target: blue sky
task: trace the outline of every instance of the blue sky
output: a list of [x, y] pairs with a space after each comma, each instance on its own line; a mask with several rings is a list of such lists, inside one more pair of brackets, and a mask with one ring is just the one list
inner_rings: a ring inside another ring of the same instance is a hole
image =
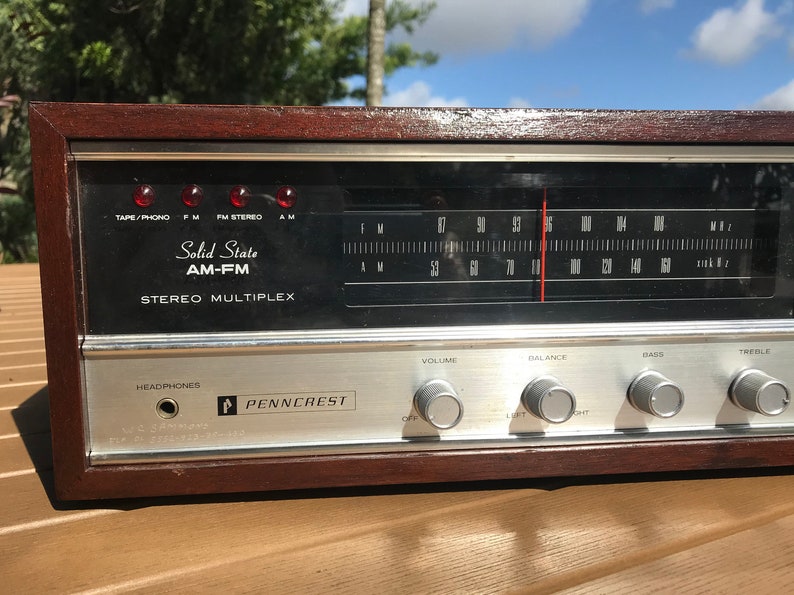
[[[440, 106], [539, 107], [639, 109], [794, 109], [794, 0], [437, 0], [437, 7], [428, 20], [410, 39], [415, 48], [439, 52], [440, 61], [432, 67], [403, 69], [388, 79], [384, 105]], [[345, 0], [343, 13], [366, 14], [368, 0]], [[399, 32], [393, 39], [405, 38]]]

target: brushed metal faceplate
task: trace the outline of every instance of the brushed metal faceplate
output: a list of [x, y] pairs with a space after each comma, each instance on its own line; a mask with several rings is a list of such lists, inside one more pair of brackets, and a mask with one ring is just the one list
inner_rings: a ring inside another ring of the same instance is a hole
[[[205, 458], [470, 448], [477, 445], [502, 446], [657, 440], [673, 435], [678, 438], [713, 437], [735, 432], [757, 435], [782, 435], [794, 432], [794, 406], [773, 418], [743, 410], [730, 401], [727, 393], [732, 380], [745, 369], [757, 368], [794, 387], [794, 333], [788, 321], [775, 328], [770, 323], [734, 322], [723, 325], [620, 325], [614, 329], [597, 325], [585, 333], [586, 326], [514, 329], [500, 338], [491, 327], [492, 338], [479, 337], [477, 328], [440, 329], [411, 336], [403, 330], [356, 338], [350, 331], [334, 339], [332, 333], [281, 341], [257, 341], [245, 336], [218, 338], [217, 344], [191, 345], [175, 336], [160, 344], [151, 337], [88, 338], [84, 347], [85, 401], [88, 423], [87, 451], [91, 464], [150, 461], [178, 461]], [[644, 370], [656, 370], [682, 387], [686, 399], [680, 414], [662, 420], [634, 409], [626, 396], [633, 379]], [[549, 373], [555, 376], [576, 395], [576, 412], [566, 423], [550, 424], [533, 416], [521, 403], [521, 393], [532, 379]], [[413, 395], [424, 383], [443, 378], [455, 388], [464, 406], [464, 416], [454, 428], [439, 431], [423, 420], [413, 406]], [[172, 399], [179, 407], [174, 418], [164, 419], [156, 408], [161, 399]]]

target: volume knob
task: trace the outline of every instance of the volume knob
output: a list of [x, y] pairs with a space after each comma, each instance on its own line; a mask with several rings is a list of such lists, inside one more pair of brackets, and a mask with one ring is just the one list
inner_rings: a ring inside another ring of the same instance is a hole
[[436, 428], [441, 429], [449, 429], [458, 424], [463, 415], [463, 405], [454, 388], [447, 382], [443, 380], [432, 380], [423, 385], [414, 395], [414, 404], [417, 411], [423, 419]]
[[533, 415], [550, 423], [562, 423], [568, 420], [574, 413], [576, 409], [576, 400], [574, 394], [557, 379], [553, 376], [542, 376], [535, 379], [526, 386], [522, 394], [522, 401], [524, 405]]
[[729, 394], [732, 401], [741, 408], [768, 416], [774, 416], [783, 413], [787, 408], [790, 402], [790, 392], [786, 385], [781, 381], [768, 375], [760, 370], [749, 369], [742, 372], [735, 378], [730, 387]]
[[659, 418], [669, 418], [675, 416], [682, 409], [684, 402], [684, 395], [682, 389], [675, 383], [656, 371], [649, 370], [641, 373], [633, 381], [628, 390], [628, 397], [631, 404], [639, 410]]

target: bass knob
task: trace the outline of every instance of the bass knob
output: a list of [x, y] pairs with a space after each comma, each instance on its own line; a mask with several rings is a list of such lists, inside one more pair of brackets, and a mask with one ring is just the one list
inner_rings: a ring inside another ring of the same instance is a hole
[[684, 402], [684, 393], [678, 385], [658, 372], [650, 370], [638, 375], [629, 386], [628, 393], [628, 398], [630, 402], [636, 409], [659, 418], [669, 418], [675, 416], [682, 409]]

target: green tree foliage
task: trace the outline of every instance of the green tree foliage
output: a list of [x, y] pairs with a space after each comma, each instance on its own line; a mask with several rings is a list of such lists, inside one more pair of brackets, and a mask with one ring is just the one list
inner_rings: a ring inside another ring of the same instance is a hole
[[[352, 87], [349, 81], [362, 77], [366, 68], [366, 17], [353, 16], [340, 20], [338, 0], [74, 0], [59, 2], [43, 0], [1, 0], [0, 5], [0, 96], [18, 96], [22, 99], [0, 107], [0, 189], [7, 188], [0, 196], [0, 262], [29, 259], [34, 255], [32, 201], [26, 115], [29, 100], [129, 102], [234, 103], [294, 105], [320, 105], [350, 97], [364, 98], [365, 87]], [[397, 0], [390, 4], [387, 16], [388, 31], [400, 27], [410, 32], [430, 14], [432, 2], [416, 6]], [[418, 53], [405, 43], [391, 45], [386, 52], [386, 75], [402, 67], [433, 63], [437, 57], [431, 53]], [[17, 195], [7, 193], [15, 187]]]

